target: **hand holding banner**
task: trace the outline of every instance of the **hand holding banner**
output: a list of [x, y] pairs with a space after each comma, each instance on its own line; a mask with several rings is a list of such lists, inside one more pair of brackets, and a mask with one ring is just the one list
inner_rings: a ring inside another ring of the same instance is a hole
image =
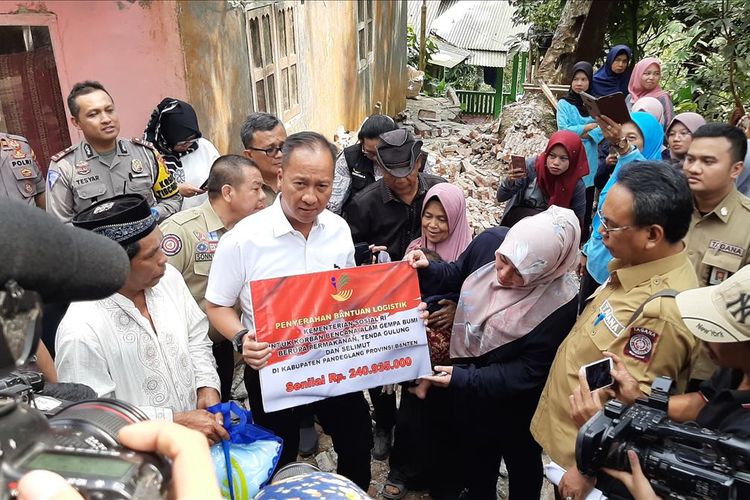
[[432, 373], [424, 325], [418, 305], [421, 301], [416, 271], [404, 262], [398, 262], [255, 281], [250, 282], [257, 341], [270, 343], [272, 353], [267, 365], [259, 371], [264, 409], [271, 412], [308, 403], [322, 399], [382, 385], [411, 380]]

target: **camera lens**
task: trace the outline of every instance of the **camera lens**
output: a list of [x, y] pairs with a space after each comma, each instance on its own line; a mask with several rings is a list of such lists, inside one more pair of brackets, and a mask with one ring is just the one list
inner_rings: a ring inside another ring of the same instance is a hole
[[67, 407], [49, 421], [52, 430], [63, 431], [58, 434], [58, 443], [64, 445], [102, 449], [108, 449], [119, 446], [117, 436], [121, 428], [131, 424], [148, 420], [147, 416], [135, 406], [123, 401], [102, 398], [94, 400], [79, 402]]

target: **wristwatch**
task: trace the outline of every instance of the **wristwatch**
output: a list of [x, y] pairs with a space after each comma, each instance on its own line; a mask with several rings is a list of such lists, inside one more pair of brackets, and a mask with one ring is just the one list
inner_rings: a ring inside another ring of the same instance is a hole
[[242, 354], [242, 349], [244, 337], [248, 332], [248, 329], [242, 329], [235, 334], [232, 340], [232, 345], [235, 351]]

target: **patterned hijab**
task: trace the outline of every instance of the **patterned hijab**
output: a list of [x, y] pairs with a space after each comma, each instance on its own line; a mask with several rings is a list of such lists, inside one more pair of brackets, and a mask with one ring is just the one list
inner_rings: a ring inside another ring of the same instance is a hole
[[162, 155], [170, 171], [181, 170], [182, 166], [180, 158], [196, 150], [199, 146], [197, 141], [193, 142], [184, 152], [174, 152], [171, 147], [193, 135], [196, 139], [202, 136], [198, 125], [197, 116], [193, 108], [189, 103], [176, 99], [167, 97], [161, 101], [153, 111], [144, 134], [145, 140], [151, 142]]
[[427, 248], [435, 251], [447, 262], [454, 262], [472, 240], [472, 233], [466, 215], [466, 204], [464, 194], [460, 187], [448, 183], [439, 183], [430, 188], [426, 194], [423, 202], [422, 215], [428, 203], [435, 199], [440, 202], [448, 218], [449, 235], [447, 239], [436, 244], [430, 243], [424, 235], [412, 241], [408, 247], [406, 252], [420, 248]]
[[578, 283], [572, 274], [578, 261], [578, 245], [580, 238], [580, 227], [578, 219], [572, 210], [551, 205], [545, 212], [522, 219], [511, 228], [496, 253], [504, 256], [515, 266], [525, 283], [519, 287], [504, 287], [499, 284], [494, 262], [485, 265], [469, 276], [463, 283], [457, 308], [452, 332], [450, 352], [451, 358], [476, 358], [524, 336], [532, 331], [551, 314], [574, 298], [578, 292]]

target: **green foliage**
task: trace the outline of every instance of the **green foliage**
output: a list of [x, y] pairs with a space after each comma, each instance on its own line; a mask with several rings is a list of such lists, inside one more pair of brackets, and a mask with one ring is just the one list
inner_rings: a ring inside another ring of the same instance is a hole
[[[416, 68], [419, 66], [419, 50], [420, 52], [419, 36], [410, 24], [407, 28], [407, 60], [408, 64]], [[425, 41], [426, 55], [425, 53], [426, 64], [429, 64], [432, 56], [434, 54], [438, 51], [436, 40], [431, 36], [427, 36]]]
[[446, 79], [452, 88], [464, 90], [478, 90], [479, 85], [483, 83], [482, 73], [480, 68], [476, 66], [472, 66], [465, 63], [461, 63], [451, 69], [446, 71]]
[[[646, 56], [658, 56], [663, 64], [662, 86], [672, 96], [676, 112], [696, 111], [713, 120], [726, 120], [733, 111], [743, 104], [750, 104], [750, 0], [619, 0], [614, 3], [608, 19], [606, 37], [600, 60], [591, 62], [601, 63], [608, 47], [621, 43], [627, 44], [634, 49], [636, 60]], [[517, 8], [515, 19], [519, 22], [533, 23], [535, 32], [555, 31], [565, 0], [510, 0]]]

